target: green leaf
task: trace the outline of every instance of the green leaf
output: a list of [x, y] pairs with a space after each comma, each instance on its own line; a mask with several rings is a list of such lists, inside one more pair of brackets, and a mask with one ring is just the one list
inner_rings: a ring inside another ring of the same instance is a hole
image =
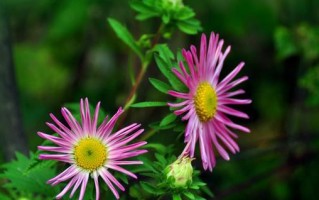
[[149, 126], [150, 127], [156, 130], [165, 130], [170, 129], [176, 126], [175, 124], [169, 124], [164, 126], [160, 126], [159, 123], [159, 122], [152, 122], [154, 123], [150, 123]]
[[187, 197], [192, 200], [195, 199], [194, 193], [193, 195], [191, 192], [188, 191], [185, 191], [183, 194]]
[[167, 106], [167, 103], [165, 102], [140, 102], [138, 103], [133, 104], [129, 107], [141, 108], [148, 107], [156, 107]]
[[158, 55], [155, 55], [155, 60], [157, 64], [158, 67], [162, 73], [168, 80], [174, 89], [178, 90], [179, 91], [183, 90], [183, 85], [173, 73], [171, 70], [171, 66], [169, 66], [169, 63], [165, 62], [163, 58]]
[[164, 118], [162, 120], [160, 123], [160, 126], [165, 126], [169, 124], [175, 120], [176, 119], [176, 115], [173, 113], [172, 113], [168, 115]]
[[166, 83], [154, 78], [149, 78], [150, 83], [159, 91], [165, 94], [167, 94], [168, 90], [170, 90], [170, 86]]
[[157, 16], [161, 15], [160, 14], [157, 9], [153, 6], [151, 6], [147, 4], [143, 1], [131, 1], [130, 5], [132, 9], [138, 12], [136, 19], [141, 20], [141, 21], [150, 18]]
[[212, 198], [214, 197], [214, 195], [211, 190], [206, 186], [208, 185], [205, 185], [200, 189]]
[[0, 194], [0, 199], [3, 200], [11, 200], [13, 198], [10, 198], [7, 196], [1, 193]]
[[185, 8], [184, 6], [182, 10], [181, 8], [178, 12], [176, 12], [174, 17], [175, 19], [184, 20], [191, 18], [195, 16], [195, 12], [190, 8], [185, 6]]
[[10, 181], [4, 186], [7, 188], [14, 189], [18, 191], [22, 191], [28, 193], [36, 193], [41, 194], [47, 197], [52, 197], [57, 194], [58, 187], [53, 188], [45, 182], [56, 175], [55, 168], [56, 167], [52, 165], [56, 162], [48, 161], [40, 161], [31, 154], [30, 158], [27, 157], [20, 153], [16, 153], [16, 160], [12, 160], [12, 161], [3, 165], [4, 171], [2, 176]]
[[169, 64], [169, 67], [172, 68], [173, 66], [172, 62], [170, 61], [174, 59], [174, 55], [172, 51], [169, 48], [167, 44], [158, 44], [153, 48], [154, 50], [154, 51], [158, 52], [161, 58], [163, 58], [164, 61]]
[[166, 165], [166, 160], [163, 155], [156, 153], [155, 154], [156, 159], [162, 163], [165, 163]]
[[197, 34], [201, 29], [200, 22], [197, 20], [192, 18], [192, 19], [180, 21], [177, 22], [177, 27], [182, 31], [188, 34]]
[[137, 44], [134, 38], [131, 33], [127, 30], [128, 29], [121, 24], [121, 23], [114, 19], [110, 18], [108, 18], [108, 21], [112, 28], [120, 39], [126, 44], [138, 55], [141, 60], [143, 60], [143, 56], [142, 52], [140, 48]]
[[181, 194], [173, 194], [173, 200], [182, 200], [181, 196], [179, 195]]
[[142, 188], [147, 192], [153, 194], [157, 194], [157, 191], [158, 189], [149, 183], [147, 182], [141, 181], [140, 183]]
[[277, 51], [277, 55], [278, 59], [284, 59], [298, 52], [298, 49], [294, 41], [294, 39], [292, 35], [288, 29], [284, 27], [280, 27], [276, 29], [274, 39], [275, 37], [275, 44]]

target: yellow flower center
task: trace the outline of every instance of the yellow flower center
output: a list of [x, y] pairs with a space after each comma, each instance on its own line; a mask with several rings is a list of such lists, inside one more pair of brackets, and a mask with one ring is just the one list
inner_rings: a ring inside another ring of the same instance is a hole
[[207, 82], [203, 82], [198, 85], [194, 99], [196, 113], [199, 118], [200, 122], [206, 122], [213, 118], [216, 112], [217, 102], [217, 97], [216, 92], [212, 86]]
[[75, 145], [74, 150], [74, 158], [77, 166], [78, 166], [86, 170], [93, 171], [97, 170], [99, 168], [104, 165], [104, 164], [107, 159], [107, 147], [99, 140], [95, 138], [89, 137], [87, 138], [82, 139]]

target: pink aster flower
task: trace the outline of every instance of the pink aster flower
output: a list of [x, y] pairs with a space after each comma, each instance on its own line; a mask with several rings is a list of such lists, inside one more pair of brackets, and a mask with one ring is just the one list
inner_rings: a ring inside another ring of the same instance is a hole
[[197, 51], [196, 47], [192, 45], [189, 51], [183, 49], [182, 54], [188, 66], [187, 70], [183, 62], [179, 62], [179, 70], [174, 67], [173, 72], [182, 82], [188, 88], [188, 92], [184, 93], [179, 91], [169, 91], [168, 93], [173, 96], [183, 100], [178, 103], [167, 103], [172, 107], [178, 107], [179, 109], [173, 112], [177, 115], [183, 115], [182, 120], [188, 120], [185, 132], [185, 143], [187, 143], [183, 153], [189, 153], [193, 158], [196, 142], [199, 141], [202, 163], [205, 170], [208, 168], [211, 172], [216, 162], [214, 152], [214, 148], [225, 160], [229, 160], [227, 149], [233, 153], [239, 152], [239, 148], [237, 144], [233, 139], [238, 137], [231, 129], [236, 129], [247, 133], [251, 131], [243, 126], [235, 123], [227, 116], [229, 115], [241, 118], [249, 118], [247, 114], [230, 107], [233, 104], [248, 104], [252, 101], [248, 99], [238, 99], [233, 97], [244, 93], [243, 89], [231, 90], [237, 85], [247, 80], [247, 75], [233, 81], [234, 78], [245, 65], [242, 61], [236, 68], [220, 81], [220, 73], [222, 69], [224, 61], [230, 50], [230, 45], [222, 53], [223, 40], [219, 40], [219, 35], [211, 33], [208, 44], [205, 34], [202, 35], [199, 57], [197, 55]]
[[68, 180], [68, 183], [60, 193], [55, 197], [58, 199], [62, 198], [71, 188], [70, 199], [79, 187], [80, 190], [79, 199], [82, 200], [84, 196], [89, 177], [91, 177], [94, 181], [96, 193], [96, 199], [98, 200], [100, 195], [99, 188], [99, 176], [106, 183], [117, 199], [119, 199], [119, 195], [115, 187], [116, 186], [122, 191], [126, 190], [123, 186], [111, 173], [112, 169], [137, 179], [135, 174], [121, 167], [123, 165], [130, 165], [143, 164], [139, 161], [125, 160], [127, 159], [148, 152], [145, 150], [136, 150], [147, 143], [143, 141], [131, 144], [127, 144], [142, 133], [144, 129], [139, 129], [140, 125], [135, 123], [121, 129], [114, 133], [111, 132], [118, 118], [124, 112], [120, 107], [117, 112], [109, 121], [107, 116], [99, 127], [97, 127], [98, 114], [100, 106], [100, 101], [96, 107], [95, 112], [91, 119], [88, 100], [87, 97], [84, 102], [82, 98], [80, 102], [81, 118], [81, 125], [73, 116], [68, 109], [64, 108], [61, 109], [62, 114], [68, 126], [63, 125], [53, 114], [49, 115], [56, 124], [46, 123], [50, 128], [58, 134], [58, 137], [40, 132], [37, 132], [39, 136], [54, 143], [57, 146], [39, 146], [37, 149], [55, 153], [49, 154], [40, 154], [39, 158], [46, 160], [55, 160], [69, 164], [69, 167], [61, 173], [47, 182], [50, 184], [55, 185]]

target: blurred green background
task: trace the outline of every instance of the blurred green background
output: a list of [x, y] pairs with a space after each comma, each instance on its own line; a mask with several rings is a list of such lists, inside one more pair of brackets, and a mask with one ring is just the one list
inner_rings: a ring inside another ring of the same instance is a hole
[[[316, 190], [319, 186], [319, 106], [319, 0], [238, 0], [216, 1], [211, 0], [195, 1], [187, 0], [183, 2], [193, 8], [202, 24], [203, 32], [208, 34], [212, 31], [219, 33], [227, 45], [232, 45], [232, 50], [225, 62], [223, 73], [226, 74], [241, 61], [245, 61], [246, 65], [241, 73], [249, 76], [250, 80], [241, 85], [247, 92], [247, 96], [253, 100], [252, 105], [239, 107], [251, 116], [250, 120], [235, 120], [251, 128], [251, 134], [239, 134], [240, 153], [231, 157], [229, 162], [219, 159], [213, 173], [203, 172], [202, 176], [218, 199], [317, 199], [318, 195]], [[45, 125], [45, 121], [49, 121], [49, 112], [59, 115], [59, 108], [69, 102], [78, 102], [81, 97], [88, 97], [92, 105], [102, 100], [102, 107], [109, 113], [114, 113], [118, 106], [122, 106], [131, 87], [127, 65], [135, 59], [125, 44], [118, 39], [106, 21], [107, 17], [116, 18], [127, 26], [137, 38], [142, 33], [156, 32], [158, 21], [150, 20], [145, 23], [140, 23], [134, 20], [135, 13], [129, 8], [129, 1], [117, 0], [5, 0], [5, 9], [11, 34], [13, 56], [19, 95], [19, 100], [23, 121], [23, 129], [27, 137], [30, 150], [34, 151], [42, 141], [36, 134], [38, 130], [51, 132]], [[130, 109], [125, 124], [132, 122], [141, 122], [148, 129], [147, 124], [161, 119], [168, 110], [154, 109]], [[138, 101], [161, 99], [165, 102], [169, 99], [153, 89], [148, 81], [147, 77], [162, 77], [153, 62], [139, 89]], [[200, 34], [192, 36], [176, 31], [168, 43], [175, 53], [182, 48], [189, 48], [190, 44], [199, 44]], [[161, 130], [150, 141], [167, 144], [175, 142], [177, 136]], [[200, 158], [194, 162], [197, 168], [201, 169]], [[177, 138], [182, 148], [182, 138]]]

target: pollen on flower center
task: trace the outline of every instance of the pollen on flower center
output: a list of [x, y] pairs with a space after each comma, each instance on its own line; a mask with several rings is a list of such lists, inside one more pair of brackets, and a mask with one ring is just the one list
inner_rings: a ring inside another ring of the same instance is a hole
[[74, 158], [77, 166], [78, 166], [86, 170], [92, 171], [96, 170], [102, 166], [103, 166], [105, 162], [107, 159], [107, 147], [99, 140], [95, 138], [89, 137], [82, 139], [74, 146]]
[[213, 118], [216, 112], [217, 102], [217, 97], [216, 92], [212, 86], [207, 82], [203, 82], [198, 85], [194, 99], [196, 113], [199, 118], [200, 122], [206, 122]]

